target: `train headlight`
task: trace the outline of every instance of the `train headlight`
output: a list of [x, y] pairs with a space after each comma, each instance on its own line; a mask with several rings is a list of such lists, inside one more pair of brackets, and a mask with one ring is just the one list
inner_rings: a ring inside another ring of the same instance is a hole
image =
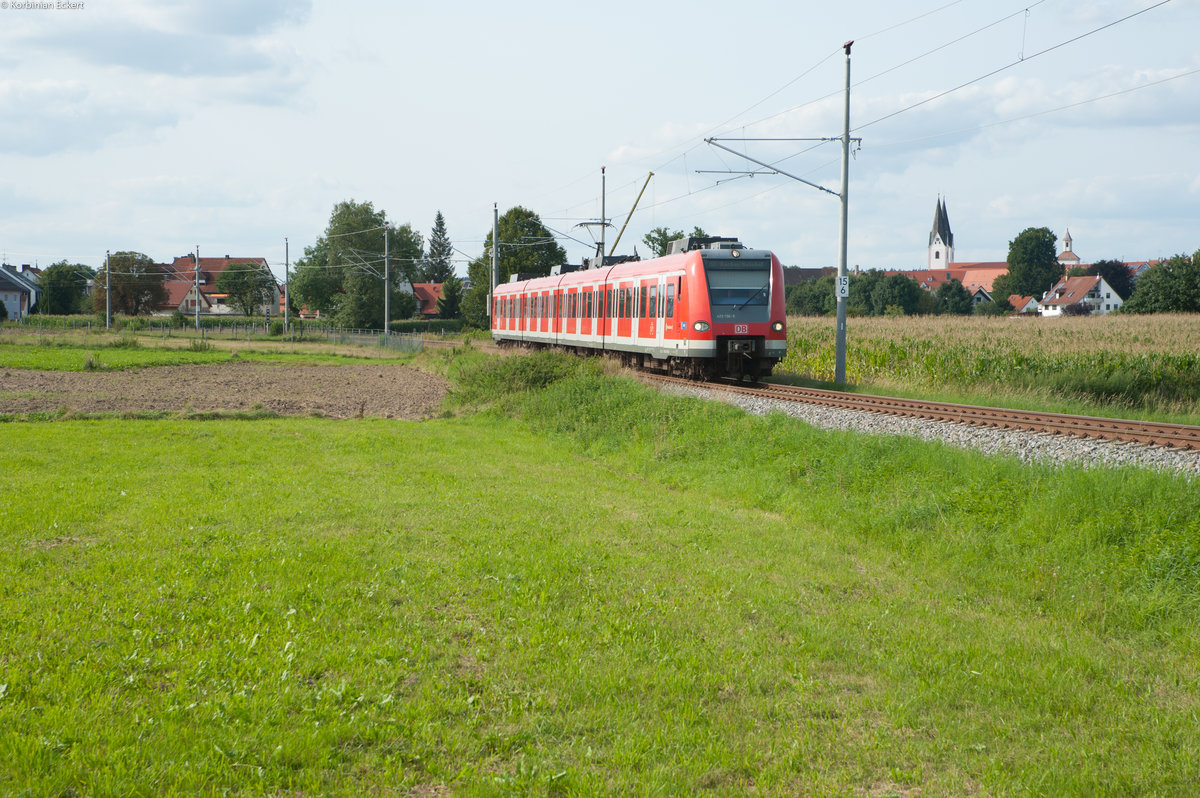
[[710, 328], [710, 324], [705, 321], [696, 321], [693, 325], [694, 330], [701, 332], [707, 332]]
[[771, 330], [775, 332], [782, 332], [784, 329], [784, 321], [776, 321], [771, 324]]

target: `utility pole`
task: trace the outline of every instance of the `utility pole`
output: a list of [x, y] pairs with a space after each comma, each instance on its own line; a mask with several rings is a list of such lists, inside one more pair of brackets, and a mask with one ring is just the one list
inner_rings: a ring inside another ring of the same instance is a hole
[[606, 167], [602, 166], [602, 185], [601, 208], [601, 220], [599, 240], [600, 267], [604, 267], [605, 249], [605, 227], [607, 222], [606, 211]]
[[390, 224], [385, 222], [384, 226], [385, 238], [384, 265], [384, 335], [387, 336], [390, 332], [390, 284], [389, 261], [389, 238]]
[[200, 309], [200, 263], [199, 246], [197, 243], [196, 248], [195, 271], [195, 303], [194, 308], [195, 328], [197, 332], [200, 332], [200, 323], [199, 319]]
[[840, 243], [836, 306], [836, 316], [837, 320], [836, 341], [835, 384], [844, 385], [846, 381], [846, 310], [849, 293], [849, 279], [847, 268], [848, 198], [848, 185], [850, 146], [850, 54], [853, 40], [844, 43], [845, 58], [844, 122], [842, 140]]
[[106, 250], [105, 270], [106, 272], [106, 330], [111, 330], [111, 278], [110, 251]]
[[493, 313], [494, 293], [497, 285], [498, 277], [498, 205], [494, 202], [493, 213], [492, 247], [491, 260], [491, 290], [488, 296], [488, 309], [489, 327], [493, 321]]
[[285, 332], [290, 333], [290, 262], [288, 244], [288, 238], [285, 236], [285, 275], [284, 298]]
[[[605, 263], [606, 258], [605, 251], [605, 229], [608, 225], [606, 214], [606, 167], [602, 167], [601, 215], [599, 221], [580, 222], [574, 226], [587, 228], [597, 243], [596, 258], [592, 259], [589, 268], [595, 268], [602, 267]], [[591, 233], [590, 227], [599, 226], [599, 234]]]
[[[849, 278], [847, 270], [848, 204], [848, 185], [850, 146], [852, 142], [860, 143], [862, 139], [850, 138], [850, 56], [853, 40], [843, 44], [846, 57], [845, 67], [844, 120], [842, 136], [835, 138], [797, 139], [737, 139], [741, 141], [841, 141], [842, 147], [841, 192], [834, 192], [824, 187], [718, 143], [718, 139], [712, 138], [704, 139], [707, 143], [738, 156], [766, 169], [771, 173], [785, 176], [829, 194], [839, 197], [841, 201], [838, 274], [836, 284], [836, 308], [837, 312], [835, 382], [843, 385], [846, 380], [846, 306], [849, 293]], [[733, 173], [745, 175], [763, 174], [759, 171], [734, 171], [724, 170], [719, 173]]]

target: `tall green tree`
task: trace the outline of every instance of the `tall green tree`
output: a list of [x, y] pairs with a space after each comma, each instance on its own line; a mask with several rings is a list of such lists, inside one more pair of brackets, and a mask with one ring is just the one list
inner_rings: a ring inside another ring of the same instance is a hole
[[219, 292], [228, 294], [231, 304], [245, 316], [252, 316], [262, 311], [264, 305], [269, 305], [275, 296], [276, 284], [274, 277], [269, 270], [253, 262], [231, 263], [217, 276], [216, 287]]
[[[498, 218], [498, 283], [508, 282], [510, 275], [521, 274], [540, 276], [548, 275], [552, 267], [566, 263], [566, 253], [543, 224], [537, 214], [520, 206], [514, 206]], [[485, 238], [485, 252], [469, 265], [468, 273], [473, 287], [465, 294], [461, 307], [463, 316], [473, 327], [486, 328], [488, 317], [487, 299], [491, 285], [491, 260], [492, 234], [489, 230]]]
[[111, 283], [112, 312], [133, 316], [151, 312], [164, 304], [167, 298], [167, 292], [164, 282], [166, 274], [163, 266], [154, 262], [149, 256], [139, 252], [123, 251], [108, 255], [108, 265], [96, 274], [93, 295], [93, 311], [104, 313], [106, 308], [106, 283]]
[[[372, 203], [349, 200], [335, 205], [325, 232], [312, 246], [306, 248], [304, 257], [298, 260], [292, 280], [292, 293], [309, 309], [332, 315], [344, 326], [379, 328], [383, 325], [384, 264], [386, 212], [375, 209]], [[399, 284], [416, 281], [423, 258], [422, 236], [406, 224], [386, 232], [389, 258], [388, 278], [392, 299], [400, 296]], [[403, 300], [391, 303], [395, 319]]]
[[38, 282], [44, 293], [39, 303], [46, 314], [62, 315], [91, 312], [90, 301], [86, 296], [88, 280], [95, 276], [95, 271], [86, 265], [70, 263], [65, 260], [50, 265], [38, 277]]
[[439, 210], [436, 215], [434, 226], [430, 235], [428, 248], [422, 268], [419, 281], [427, 283], [443, 283], [450, 277], [454, 275], [453, 260], [453, 247], [448, 236], [443, 215]]
[[438, 317], [442, 319], [454, 319], [459, 317], [462, 297], [462, 281], [452, 274], [442, 281], [442, 294], [438, 302]]
[[1200, 312], [1200, 249], [1191, 256], [1179, 254], [1153, 267], [1139, 277], [1130, 298], [1122, 307], [1122, 312], [1143, 313], [1158, 313], [1162, 312], [1193, 313]]
[[1064, 274], [1064, 269], [1057, 259], [1056, 247], [1057, 237], [1048, 227], [1026, 229], [1010, 242], [1007, 260], [1008, 273], [995, 280], [993, 295], [1005, 298], [1013, 294], [1040, 299]]
[[[384, 325], [384, 275], [383, 260], [381, 256], [376, 264], [364, 264], [360, 267], [349, 270], [345, 276], [344, 291], [336, 296], [337, 309], [334, 318], [342, 326], [358, 328], [382, 329]], [[389, 310], [392, 318], [387, 321], [411, 316], [413, 310], [407, 310], [402, 296], [412, 296], [408, 292], [400, 290], [400, 283], [407, 281], [411, 284], [417, 276], [423, 256], [423, 238], [407, 223], [389, 232], [388, 269]]]
[[1101, 260], [1085, 266], [1077, 266], [1072, 268], [1069, 273], [1070, 276], [1079, 276], [1098, 275], [1124, 300], [1128, 299], [1133, 291], [1133, 281], [1128, 269], [1123, 262], [1116, 260]]
[[376, 210], [371, 202], [357, 202], [352, 199], [335, 204], [324, 233], [312, 246], [306, 247], [304, 256], [297, 260], [291, 280], [291, 291], [299, 303], [307, 306], [310, 310], [328, 314], [337, 310], [336, 298], [345, 291], [345, 279], [350, 270], [370, 268], [377, 260], [382, 273], [383, 238], [386, 213]]

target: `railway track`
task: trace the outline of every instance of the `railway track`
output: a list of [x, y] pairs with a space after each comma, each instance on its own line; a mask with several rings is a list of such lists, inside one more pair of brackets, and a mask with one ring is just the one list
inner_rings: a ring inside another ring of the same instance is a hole
[[[1066, 435], [1200, 451], [1200, 426], [1126, 420], [953, 404], [771, 384], [702, 383], [704, 388], [746, 394], [763, 398], [812, 404], [891, 415], [1024, 431]], [[647, 378], [654, 382], [697, 387], [697, 382], [653, 375]]]

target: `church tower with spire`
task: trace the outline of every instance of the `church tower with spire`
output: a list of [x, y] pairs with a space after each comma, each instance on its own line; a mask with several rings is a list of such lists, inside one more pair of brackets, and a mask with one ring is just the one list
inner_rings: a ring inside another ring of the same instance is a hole
[[929, 240], [928, 261], [928, 268], [932, 270], [949, 268], [954, 256], [953, 234], [950, 228], [945, 202], [939, 196]]

